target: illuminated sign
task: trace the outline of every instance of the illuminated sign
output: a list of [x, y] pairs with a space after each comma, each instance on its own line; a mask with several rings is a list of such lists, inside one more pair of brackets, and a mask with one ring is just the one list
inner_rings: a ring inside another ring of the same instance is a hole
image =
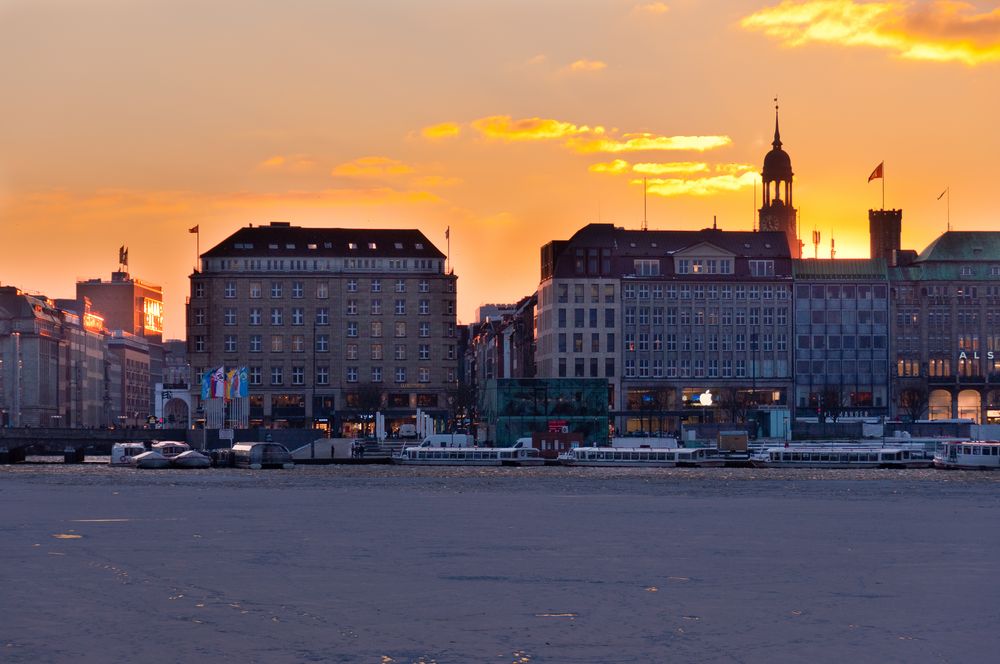
[[[971, 353], [966, 351], [959, 351], [958, 359], [974, 360], [983, 359], [980, 355], [978, 351], [971, 351]], [[989, 360], [994, 359], [994, 351], [987, 351], [984, 357]]]
[[702, 406], [711, 406], [713, 402], [711, 391], [707, 388], [706, 391], [698, 396], [698, 400]]
[[90, 313], [85, 313], [83, 316], [83, 327], [88, 330], [95, 331], [101, 331], [104, 327], [104, 321], [103, 317]]
[[162, 333], [162, 302], [146, 298], [143, 301], [144, 325], [144, 330], [149, 331]]

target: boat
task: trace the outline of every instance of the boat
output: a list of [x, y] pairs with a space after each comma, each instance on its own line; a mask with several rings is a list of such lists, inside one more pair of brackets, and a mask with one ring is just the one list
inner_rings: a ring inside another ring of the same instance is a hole
[[790, 446], [765, 448], [756, 452], [750, 457], [752, 467], [781, 468], [926, 468], [932, 465], [933, 459], [930, 454], [922, 450], [901, 448], [861, 447], [823, 447]]
[[115, 443], [112, 448], [109, 464], [112, 466], [130, 466], [134, 465], [134, 458], [139, 455], [143, 454], [147, 451], [144, 445], [138, 442], [125, 442], [123, 443]]
[[577, 447], [560, 454], [558, 458], [561, 464], [575, 466], [617, 467], [719, 467], [725, 465], [725, 459], [718, 454], [718, 450], [714, 448], [646, 448]]
[[405, 447], [401, 453], [392, 459], [396, 463], [407, 465], [472, 466], [536, 466], [545, 464], [537, 449], [524, 447], [486, 448], [474, 447], [452, 448], [414, 447]]
[[211, 458], [195, 450], [189, 450], [169, 459], [172, 467], [188, 469], [196, 469], [209, 468], [211, 465]]
[[950, 441], [942, 444], [941, 450], [934, 457], [933, 462], [935, 467], [945, 469], [992, 470], [1000, 469], [1000, 441]]
[[232, 448], [233, 465], [240, 468], [260, 469], [265, 468], [292, 469], [295, 465], [291, 455], [285, 446], [277, 443], [269, 442], [249, 442], [235, 444]]
[[166, 458], [171, 459], [191, 449], [187, 443], [179, 441], [160, 441], [152, 444], [151, 448], [160, 453]]
[[149, 451], [133, 457], [133, 462], [136, 468], [145, 469], [161, 469], [170, 467], [170, 460], [165, 457], [160, 453], [156, 451]]

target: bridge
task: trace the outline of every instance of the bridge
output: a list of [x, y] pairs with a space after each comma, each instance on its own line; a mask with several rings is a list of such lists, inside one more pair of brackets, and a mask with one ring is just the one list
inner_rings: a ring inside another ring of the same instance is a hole
[[139, 428], [93, 429], [44, 427], [42, 428], [0, 428], [0, 451], [5, 447], [12, 461], [22, 459], [25, 454], [59, 454], [70, 448], [93, 454], [110, 454], [112, 446], [116, 443], [131, 441], [146, 443], [159, 440], [175, 440], [186, 441], [188, 432], [186, 429], [157, 429]]

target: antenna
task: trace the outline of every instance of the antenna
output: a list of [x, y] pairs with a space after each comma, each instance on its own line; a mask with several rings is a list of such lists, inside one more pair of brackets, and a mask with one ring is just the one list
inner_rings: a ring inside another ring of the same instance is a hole
[[821, 233], [817, 230], [813, 230], [812, 235], [813, 242], [814, 246], [814, 259], [818, 259], [818, 247], [821, 241]]
[[642, 230], [644, 231], [648, 230], [647, 211], [647, 178], [643, 176], [643, 198], [644, 212], [642, 226]]
[[717, 230], [717, 216], [715, 215], [713, 215], [713, 230]]
[[830, 256], [831, 260], [836, 258], [835, 257], [836, 252], [835, 245], [835, 240], [831, 230], [831, 235]]
[[752, 212], [752, 228], [755, 233], [758, 229], [757, 224], [757, 215], [756, 200], [757, 192], [756, 181], [756, 177], [754, 177], [753, 203]]

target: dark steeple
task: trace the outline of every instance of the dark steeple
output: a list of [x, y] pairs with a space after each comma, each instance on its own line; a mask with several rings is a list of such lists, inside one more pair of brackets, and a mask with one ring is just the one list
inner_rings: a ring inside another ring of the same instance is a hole
[[780, 136], [777, 98], [775, 98], [775, 128], [772, 149], [765, 156], [761, 175], [763, 184], [763, 203], [760, 210], [759, 227], [761, 231], [783, 231], [788, 239], [790, 252], [795, 259], [801, 256], [801, 245], [797, 236], [797, 212], [792, 204], [792, 188], [793, 174], [790, 157], [782, 148]]

